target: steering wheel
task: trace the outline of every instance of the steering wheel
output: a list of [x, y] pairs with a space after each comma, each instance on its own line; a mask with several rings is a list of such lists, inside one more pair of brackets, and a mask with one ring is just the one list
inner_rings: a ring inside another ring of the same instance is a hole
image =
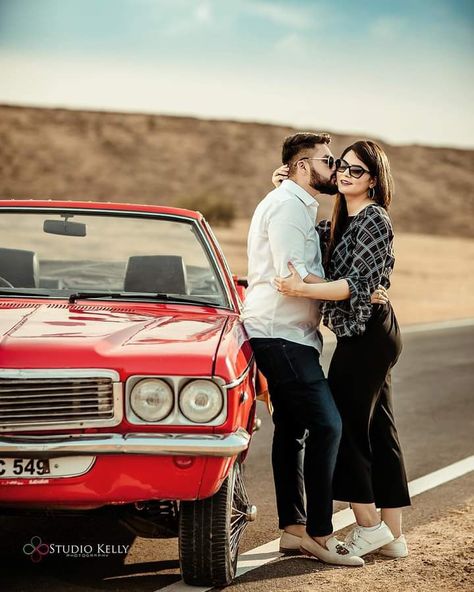
[[14, 286], [7, 280], [1, 276], [0, 277], [0, 287], [4, 287], [13, 288]]

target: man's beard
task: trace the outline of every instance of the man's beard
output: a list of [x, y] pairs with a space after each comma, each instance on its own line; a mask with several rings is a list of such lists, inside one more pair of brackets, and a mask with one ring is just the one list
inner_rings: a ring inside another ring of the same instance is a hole
[[325, 179], [311, 167], [311, 176], [309, 184], [312, 188], [324, 194], [333, 195], [338, 192], [337, 186], [335, 180], [336, 179], [335, 174], [331, 175], [330, 179]]

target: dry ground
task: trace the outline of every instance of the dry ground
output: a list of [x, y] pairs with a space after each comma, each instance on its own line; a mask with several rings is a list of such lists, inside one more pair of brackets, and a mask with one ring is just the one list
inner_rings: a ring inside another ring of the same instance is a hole
[[[274, 592], [312, 592], [316, 591], [333, 592], [472, 592], [474, 588], [474, 497], [464, 507], [448, 512], [437, 520], [410, 530], [409, 536], [410, 554], [407, 558], [395, 560], [382, 557], [374, 554], [366, 557], [366, 565], [362, 568], [342, 568], [326, 566], [312, 559], [291, 559], [281, 560], [274, 570], [275, 577], [266, 581], [267, 590]], [[235, 592], [252, 591], [253, 583], [243, 581], [234, 585]], [[302, 561], [314, 563], [314, 571], [302, 574], [297, 564]]]
[[[392, 279], [390, 296], [400, 324], [405, 324], [439, 321], [474, 317], [474, 239], [434, 236], [419, 234], [397, 233], [395, 245], [396, 264]], [[241, 275], [246, 275], [246, 239], [249, 223], [249, 219], [241, 219], [229, 228], [214, 228], [215, 232], [234, 273]]]

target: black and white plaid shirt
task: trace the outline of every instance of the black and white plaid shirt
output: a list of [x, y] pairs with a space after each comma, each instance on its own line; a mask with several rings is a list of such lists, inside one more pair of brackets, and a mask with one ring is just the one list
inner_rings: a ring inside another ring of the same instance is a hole
[[[390, 285], [389, 277], [394, 267], [393, 244], [393, 232], [390, 219], [384, 207], [371, 204], [349, 220], [350, 222], [333, 252], [329, 266], [326, 270], [326, 276], [328, 280], [346, 279], [350, 289], [350, 298], [343, 301], [322, 301], [321, 308], [324, 324], [338, 336], [350, 336], [363, 334], [372, 311], [371, 294], [379, 284], [388, 289]], [[317, 225], [323, 256], [328, 246], [331, 221], [323, 220]]]

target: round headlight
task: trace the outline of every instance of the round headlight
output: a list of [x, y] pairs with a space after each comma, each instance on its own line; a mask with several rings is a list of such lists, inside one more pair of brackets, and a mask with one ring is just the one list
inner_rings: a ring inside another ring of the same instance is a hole
[[217, 417], [223, 408], [224, 401], [222, 392], [216, 384], [207, 380], [194, 380], [186, 385], [179, 394], [179, 403], [180, 409], [184, 416], [192, 422], [201, 423], [208, 423]]
[[148, 379], [143, 379], [134, 386], [131, 392], [130, 401], [131, 408], [136, 415], [145, 421], [152, 422], [161, 421], [170, 414], [174, 404], [174, 398], [172, 389], [167, 383], [159, 379], [150, 378]]

